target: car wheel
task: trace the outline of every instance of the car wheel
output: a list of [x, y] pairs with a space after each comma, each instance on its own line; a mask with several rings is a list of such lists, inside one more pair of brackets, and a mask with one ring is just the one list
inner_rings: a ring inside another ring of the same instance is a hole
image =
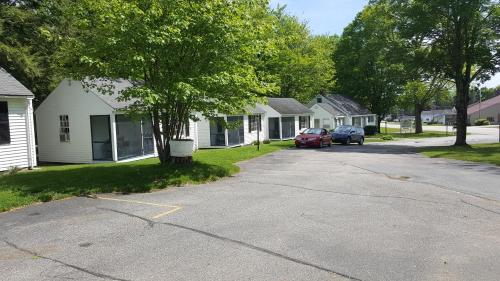
[[351, 143], [351, 139], [352, 138], [348, 137], [345, 144], [348, 145], [352, 144]]
[[364, 138], [362, 137], [358, 143], [359, 145], [363, 145], [364, 143]]

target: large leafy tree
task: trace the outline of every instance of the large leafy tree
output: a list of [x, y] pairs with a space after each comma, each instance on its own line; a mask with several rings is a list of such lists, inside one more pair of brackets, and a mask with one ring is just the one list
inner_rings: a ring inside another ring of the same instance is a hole
[[122, 99], [135, 101], [129, 111], [149, 114], [153, 121], [153, 129], [161, 163], [168, 163], [170, 159], [169, 141], [181, 138], [182, 129], [189, 118], [195, 119], [194, 113], [198, 112], [209, 118], [219, 112], [228, 113], [245, 110], [248, 105], [256, 102], [270, 90], [275, 90], [273, 86], [262, 79], [264, 75], [256, 69], [258, 59], [265, 56], [269, 49], [266, 38], [271, 29], [267, 0], [230, 1], [226, 0], [187, 1], [183, 0], [81, 0], [72, 9], [76, 27], [81, 31], [69, 37], [61, 53], [61, 58], [72, 77], [81, 79], [88, 78], [88, 87], [94, 87], [93, 78], [105, 78], [109, 79], [128, 78], [137, 82], [135, 86], [121, 92]]
[[469, 93], [472, 81], [487, 79], [499, 69], [500, 56], [499, 52], [500, 16], [500, 9], [498, 0], [435, 0], [431, 1], [423, 0], [394, 0], [394, 9], [397, 13], [397, 18], [402, 35], [408, 40], [418, 40], [430, 51], [429, 55], [419, 61], [423, 66], [441, 70], [445, 77], [453, 81], [456, 89], [457, 133], [455, 145], [466, 145], [467, 125], [467, 108], [469, 101]]
[[398, 95], [403, 91], [406, 79], [404, 64], [401, 60], [406, 52], [405, 46], [396, 29], [396, 23], [390, 6], [385, 0], [367, 5], [351, 24], [345, 28], [333, 56], [334, 63], [337, 69], [335, 77], [336, 83], [336, 91], [351, 97], [378, 115], [379, 126], [380, 130], [380, 122], [397, 102]]
[[334, 73], [334, 67], [330, 60], [338, 37], [323, 35], [312, 35], [306, 23], [302, 22], [296, 17], [285, 14], [286, 6], [281, 6], [272, 12], [275, 24], [275, 30], [270, 36], [276, 51], [274, 52], [273, 56], [266, 58], [263, 64], [263, 69], [273, 77], [280, 87], [279, 92], [274, 94], [284, 97], [291, 97], [303, 102], [309, 102], [311, 98], [321, 92], [326, 92], [331, 90], [333, 86], [332, 77]]
[[35, 105], [39, 104], [50, 92], [59, 79], [58, 72], [54, 62], [54, 55], [58, 48], [61, 36], [70, 29], [65, 18], [63, 11], [70, 4], [69, 0], [48, 0], [44, 1], [28, 0], [1, 0], [0, 5], [0, 65], [15, 77], [35, 94]]

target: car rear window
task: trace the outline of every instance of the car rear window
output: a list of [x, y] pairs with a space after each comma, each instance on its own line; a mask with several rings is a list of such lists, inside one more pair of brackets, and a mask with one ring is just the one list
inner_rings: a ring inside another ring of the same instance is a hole
[[308, 129], [304, 131], [304, 134], [313, 134], [320, 135], [322, 131], [321, 129], [317, 129], [311, 128], [313, 129]]

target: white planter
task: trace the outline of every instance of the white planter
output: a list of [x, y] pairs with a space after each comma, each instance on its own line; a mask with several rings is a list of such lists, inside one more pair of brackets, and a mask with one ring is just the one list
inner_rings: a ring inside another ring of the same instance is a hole
[[168, 143], [170, 143], [170, 148], [171, 156], [174, 157], [188, 157], [192, 156], [193, 152], [193, 148], [194, 142], [193, 140], [172, 140]]

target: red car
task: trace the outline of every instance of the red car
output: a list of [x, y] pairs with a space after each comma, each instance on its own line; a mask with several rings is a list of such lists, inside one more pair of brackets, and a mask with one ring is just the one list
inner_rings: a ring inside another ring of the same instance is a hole
[[330, 147], [332, 144], [332, 140], [326, 129], [311, 128], [307, 129], [295, 138], [295, 144], [297, 148], [302, 147], [317, 147], [321, 148], [326, 145]]

